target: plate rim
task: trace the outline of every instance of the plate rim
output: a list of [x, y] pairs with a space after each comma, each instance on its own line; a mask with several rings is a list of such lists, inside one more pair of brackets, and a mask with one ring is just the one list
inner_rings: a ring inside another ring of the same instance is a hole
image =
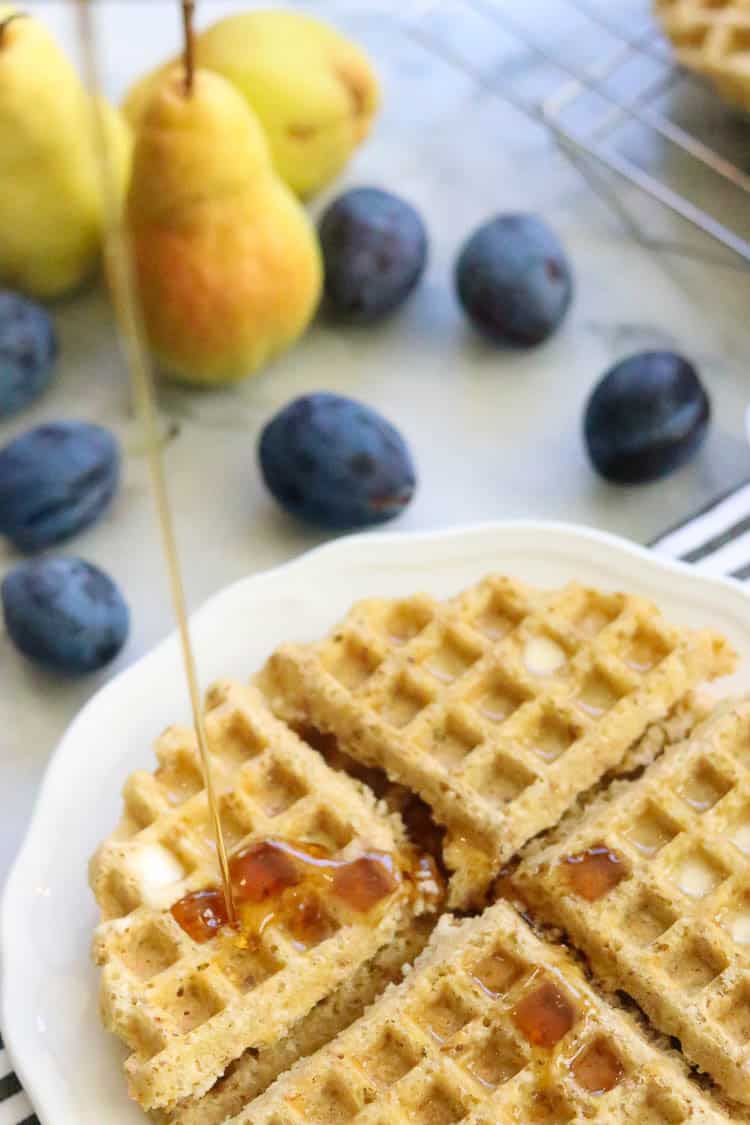
[[[732, 577], [705, 574], [690, 564], [662, 555], [647, 547], [608, 531], [564, 521], [536, 519], [512, 519], [483, 521], [430, 530], [365, 532], [342, 536], [319, 545], [277, 565], [244, 576], [217, 590], [197, 606], [189, 615], [191, 631], [223, 601], [232, 597], [242, 587], [308, 567], [323, 560], [363, 548], [368, 551], [406, 543], [417, 545], [483, 537], [541, 534], [572, 542], [595, 544], [620, 556], [629, 556], [653, 572], [678, 575], [684, 582], [722, 594], [750, 615], [750, 589]], [[77, 729], [91, 708], [100, 707], [110, 692], [122, 690], [123, 683], [139, 674], [145, 664], [158, 660], [163, 652], [177, 643], [177, 629], [171, 629], [168, 634], [99, 688], [77, 711], [50, 753], [23, 837], [12, 862], [0, 900], [0, 1025], [3, 1044], [16, 1074], [41, 1121], [52, 1123], [55, 1112], [43, 1076], [35, 1075], [20, 1041], [23, 1031], [15, 1023], [8, 984], [16, 954], [12, 914], [17, 885], [34, 848], [46, 805], [65, 766], [65, 747], [75, 740]]]

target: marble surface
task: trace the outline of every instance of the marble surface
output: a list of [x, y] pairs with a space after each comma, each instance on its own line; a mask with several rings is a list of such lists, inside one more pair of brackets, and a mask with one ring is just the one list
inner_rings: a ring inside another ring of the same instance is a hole
[[[430, 227], [431, 257], [426, 279], [412, 301], [393, 319], [372, 331], [345, 330], [320, 320], [300, 345], [257, 378], [232, 391], [201, 394], [166, 388], [161, 397], [169, 439], [166, 460], [191, 606], [243, 575], [276, 565], [321, 541], [321, 535], [292, 523], [277, 510], [262, 487], [254, 456], [258, 429], [290, 396], [324, 388], [359, 396], [391, 416], [411, 442], [421, 475], [418, 496], [397, 526], [406, 531], [502, 517], [551, 517], [595, 525], [644, 541], [750, 474], [742, 417], [750, 392], [746, 363], [749, 278], [747, 267], [627, 184], [566, 156], [525, 110], [564, 80], [566, 68], [596, 63], [616, 40], [572, 0], [462, 0], [299, 5], [325, 14], [368, 46], [382, 77], [385, 105], [375, 131], [337, 186], [370, 182], [398, 190], [417, 204]], [[171, 629], [171, 617], [142, 453], [104, 291], [95, 288], [56, 308], [62, 351], [57, 385], [34, 409], [0, 428], [0, 442], [38, 421], [77, 416], [106, 424], [118, 434], [125, 454], [124, 484], [106, 519], [64, 548], [104, 566], [120, 583], [132, 607], [132, 633], [124, 653], [106, 674], [76, 683], [59, 682], [24, 665], [0, 631], [0, 880], [19, 842], [47, 759], [72, 716], [103, 680], [148, 649]], [[596, 479], [587, 464], [580, 435], [582, 408], [592, 385], [612, 362], [636, 349], [675, 346], [696, 361], [713, 396], [714, 418], [710, 440], [693, 464], [664, 483], [638, 488], [613, 488]], [[452, 265], [457, 248], [475, 224], [499, 209], [539, 210], [563, 237], [575, 265], [576, 300], [564, 329], [544, 347], [524, 355], [493, 350], [474, 337], [462, 318], [452, 292]], [[179, 38], [176, 4], [171, 0], [101, 0], [98, 6], [109, 93], [118, 98], [137, 75], [174, 49]], [[633, 157], [686, 192], [719, 202], [725, 223], [750, 227], [750, 205], [736, 192], [723, 194], [649, 130], [630, 127], [618, 140]], [[750, 140], [748, 126], [711, 96], [685, 84], [670, 95], [670, 112], [746, 163]], [[31, 3], [74, 51], [71, 11], [65, 2]], [[657, 53], [615, 76], [621, 93], [631, 95], [659, 65]], [[645, 28], [645, 0], [623, 0], [616, 13], [629, 35]], [[244, 6], [238, 3], [206, 0], [198, 6], [202, 23]], [[573, 107], [572, 121], [608, 110], [595, 96]], [[16, 561], [10, 549], [0, 546], [0, 574]], [[604, 0], [585, 1], [608, 20], [614, 17]], [[530, 42], [557, 56], [554, 66]]]

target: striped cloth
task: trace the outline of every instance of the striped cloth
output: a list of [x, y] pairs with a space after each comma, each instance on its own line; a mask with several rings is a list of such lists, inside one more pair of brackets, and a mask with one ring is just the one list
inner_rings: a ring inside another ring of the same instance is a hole
[[[750, 579], [750, 481], [715, 501], [679, 525], [671, 529], [649, 544], [656, 552], [694, 564], [705, 573], [713, 575], [728, 575], [741, 579]], [[41, 1125], [11, 1066], [10, 1062], [0, 1037], [0, 1125]]]
[[0, 1125], [39, 1125], [39, 1122], [26, 1095], [22, 1089], [20, 1083], [12, 1069], [1, 1036], [0, 1039]]
[[703, 573], [715, 576], [728, 575], [741, 580], [750, 579], [750, 480], [718, 498], [684, 522], [666, 532], [650, 544], [657, 552], [697, 565]]

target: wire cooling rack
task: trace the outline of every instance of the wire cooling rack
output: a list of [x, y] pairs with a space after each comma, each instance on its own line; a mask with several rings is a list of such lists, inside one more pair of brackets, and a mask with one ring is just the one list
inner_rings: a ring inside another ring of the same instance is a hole
[[742, 168], [750, 166], [750, 123], [746, 116], [725, 106], [701, 78], [675, 65], [671, 48], [658, 28], [646, 0], [518, 0], [417, 0], [404, 20], [407, 33], [548, 128], [571, 159], [590, 158], [643, 191], [750, 264], [750, 176]]

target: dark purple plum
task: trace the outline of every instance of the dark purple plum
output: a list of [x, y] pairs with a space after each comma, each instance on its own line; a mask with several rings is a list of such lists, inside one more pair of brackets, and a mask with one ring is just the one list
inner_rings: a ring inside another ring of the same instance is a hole
[[23, 561], [7, 574], [0, 589], [4, 617], [8, 635], [22, 654], [32, 661], [67, 675], [82, 675], [101, 669], [118, 654], [126, 640], [129, 626], [129, 611], [120, 591], [110, 577], [99, 568], [76, 557], [49, 557], [44, 559]]
[[329, 529], [355, 529], [385, 522], [400, 514], [412, 499], [416, 486], [416, 476], [409, 449], [398, 431], [381, 415], [366, 405], [335, 394], [321, 392], [297, 398], [282, 409], [264, 428], [259, 442], [259, 458], [262, 474], [271, 493], [284, 508], [296, 517]]
[[523, 348], [533, 347], [545, 341], [560, 325], [571, 303], [573, 288], [572, 272], [565, 252], [557, 237], [545, 223], [534, 214], [500, 214], [477, 228], [464, 245], [455, 264], [455, 283], [460, 303], [477, 330], [493, 342]]
[[649, 482], [664, 477], [686, 463], [699, 449], [706, 435], [710, 419], [710, 400], [693, 365], [684, 357], [668, 351], [650, 351], [636, 354], [616, 364], [598, 382], [589, 399], [584, 416], [584, 436], [588, 452], [595, 469], [608, 480], [621, 484]]
[[95, 521], [110, 502], [119, 481], [120, 458], [118, 444], [110, 431], [98, 425], [75, 421], [62, 421], [36, 427], [15, 438], [0, 451], [0, 533], [6, 536], [21, 550], [30, 552], [42, 549], [68, 538]]
[[12, 415], [26, 407], [42, 394], [49, 384], [54, 372], [58, 349], [55, 327], [50, 314], [38, 304], [12, 292], [0, 290], [0, 418]]
[[428, 240], [423, 221], [414, 207], [394, 194], [375, 188], [356, 188], [348, 191], [335, 200], [324, 213], [319, 226], [319, 232], [325, 268], [325, 290], [328, 308], [344, 320], [361, 324], [377, 321], [397, 308], [413, 291], [422, 275], [427, 261]]

